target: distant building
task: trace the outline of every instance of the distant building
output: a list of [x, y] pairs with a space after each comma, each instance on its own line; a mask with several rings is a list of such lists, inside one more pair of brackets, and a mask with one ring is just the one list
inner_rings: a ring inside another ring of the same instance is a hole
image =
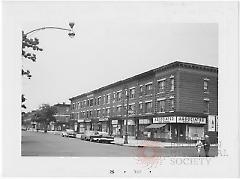
[[70, 128], [70, 104], [67, 104], [64, 103], [60, 104], [56, 104], [52, 106], [56, 107], [57, 111], [57, 113], [53, 116], [56, 118], [56, 122], [51, 123], [50, 126], [50, 130], [55, 130], [60, 131], [64, 130], [68, 128]]
[[97, 130], [109, 132], [111, 134], [122, 137], [125, 133], [126, 118], [127, 94], [129, 99], [128, 108], [128, 135], [140, 139], [158, 140], [167, 141], [178, 142], [191, 140], [195, 140], [204, 136], [204, 134], [208, 134], [212, 140], [216, 142], [218, 125], [217, 119], [218, 113], [218, 68], [214, 67], [177, 61], [160, 67], [129, 78], [77, 96], [70, 98], [71, 104], [71, 119], [77, 122], [77, 128], [74, 128], [79, 132], [84, 132], [84, 130]]

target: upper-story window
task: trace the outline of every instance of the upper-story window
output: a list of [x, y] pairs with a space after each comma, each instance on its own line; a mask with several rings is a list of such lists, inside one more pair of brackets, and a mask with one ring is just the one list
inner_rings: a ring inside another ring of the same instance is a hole
[[152, 92], [152, 83], [148, 83], [147, 85], [146, 83], [146, 94], [151, 94]]
[[97, 109], [96, 113], [97, 117], [100, 117], [100, 109]]
[[90, 104], [88, 105], [93, 106], [93, 99], [90, 99], [89, 102]]
[[85, 99], [84, 101], [84, 107], [88, 106], [87, 105], [87, 101]]
[[116, 94], [117, 93], [113, 92], [113, 101], [117, 100], [116, 99]]
[[160, 100], [158, 101], [157, 102], [157, 112], [165, 112], [165, 100]]
[[143, 92], [143, 85], [140, 85], [139, 90], [139, 96], [142, 96]]
[[204, 88], [204, 92], [208, 92], [209, 88], [208, 81], [210, 79], [204, 79], [204, 83], [203, 84]]
[[174, 82], [175, 84], [174, 78], [171, 78], [170, 81], [171, 88], [169, 89], [172, 91], [174, 91]]
[[157, 92], [161, 92], [160, 93], [164, 92], [165, 88], [165, 80], [161, 80], [159, 81], [158, 82], [158, 88]]
[[116, 95], [117, 99], [115, 100], [120, 101], [122, 97], [122, 95], [121, 91], [119, 91], [116, 93], [117, 97]]
[[131, 88], [129, 91], [129, 98], [135, 98], [135, 88]]
[[110, 116], [110, 108], [106, 108], [106, 116]]
[[107, 94], [106, 97], [106, 103], [109, 104], [110, 102], [110, 94]]
[[146, 102], [145, 105], [145, 112], [147, 113], [151, 113], [152, 111], [152, 102]]
[[128, 111], [129, 115], [133, 115], [135, 112], [135, 104], [129, 104], [128, 109]]
[[174, 98], [171, 98], [170, 101], [170, 110], [173, 111], [174, 111], [175, 105], [175, 103]]
[[209, 103], [210, 105], [209, 100], [208, 98], [206, 99], [204, 99], [204, 113], [209, 113], [210, 109], [210, 107]]
[[116, 107], [117, 116], [118, 115], [122, 114], [121, 113], [121, 106], [122, 105]]
[[89, 117], [92, 117], [93, 113], [92, 115], [92, 111], [89, 111]]
[[101, 97], [100, 95], [97, 99], [97, 105], [100, 105]]
[[139, 102], [139, 113], [142, 113], [143, 111], [143, 103], [141, 102]]

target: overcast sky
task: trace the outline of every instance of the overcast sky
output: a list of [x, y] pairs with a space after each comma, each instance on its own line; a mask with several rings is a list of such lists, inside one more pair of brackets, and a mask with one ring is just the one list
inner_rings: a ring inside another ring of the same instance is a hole
[[76, 34], [75, 38], [69, 38], [66, 32], [55, 30], [45, 30], [34, 33], [29, 37], [37, 37], [40, 41], [40, 46], [45, 50], [37, 54], [37, 63], [23, 61], [23, 65], [30, 69], [33, 76], [31, 80], [23, 79], [23, 92], [28, 99], [26, 103], [28, 110], [37, 109], [41, 103], [47, 103], [52, 104], [65, 102], [69, 103], [69, 98], [95, 89], [172, 62], [177, 60], [181, 61], [213, 66], [218, 66], [218, 28], [217, 24], [205, 23], [167, 23], [161, 21], [163, 14], [159, 12], [158, 4], [154, 3], [81, 3], [67, 4], [41, 2], [41, 3], [32, 3], [10, 4], [11, 8], [5, 8], [5, 13], [19, 25], [26, 32], [38, 27], [49, 26], [54, 26], [68, 28], [68, 21], [75, 21], [74, 29]]

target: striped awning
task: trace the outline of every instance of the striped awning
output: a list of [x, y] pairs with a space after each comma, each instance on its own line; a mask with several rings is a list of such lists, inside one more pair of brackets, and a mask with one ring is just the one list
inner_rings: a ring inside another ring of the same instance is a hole
[[148, 126], [145, 128], [151, 129], [155, 129], [160, 128], [165, 126], [167, 124], [152, 124]]

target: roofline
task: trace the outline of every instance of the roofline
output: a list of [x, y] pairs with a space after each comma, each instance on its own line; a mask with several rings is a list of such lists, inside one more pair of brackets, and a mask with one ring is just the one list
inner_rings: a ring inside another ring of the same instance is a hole
[[133, 76], [116, 82], [99, 88], [89, 92], [81, 94], [71, 98], [69, 98], [70, 101], [81, 97], [84, 97], [91, 94], [107, 89], [112, 88], [110, 87], [120, 85], [122, 84], [139, 78], [147, 76], [153, 75], [157, 72], [175, 68], [179, 67], [188, 68], [192, 68], [211, 72], [218, 73], [218, 68], [216, 67], [204, 65], [202, 65], [191, 63], [178, 61], [174, 61], [176, 62], [173, 62], [151, 70]]

